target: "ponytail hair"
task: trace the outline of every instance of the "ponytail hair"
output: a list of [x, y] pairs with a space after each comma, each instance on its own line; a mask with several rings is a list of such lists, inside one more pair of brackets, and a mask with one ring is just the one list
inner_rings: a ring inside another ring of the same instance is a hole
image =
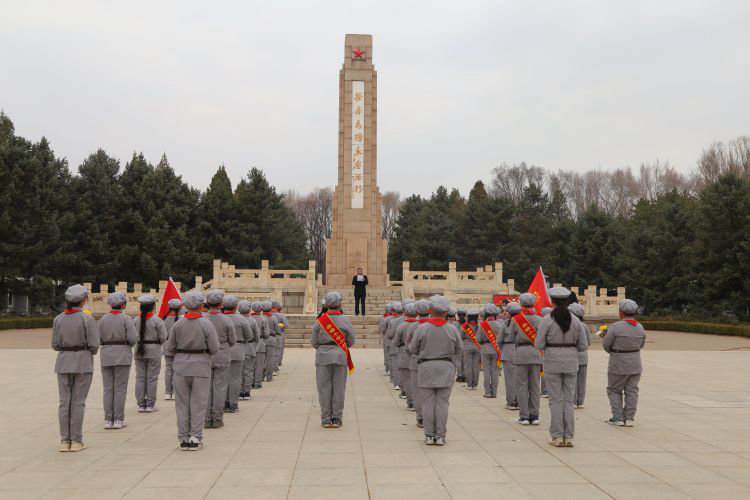
[[140, 318], [139, 341], [137, 351], [138, 355], [143, 355], [145, 350], [145, 344], [144, 344], [146, 328], [147, 319], [147, 315], [153, 311], [155, 304], [151, 303], [152, 304], [140, 304], [140, 309], [141, 313]]
[[572, 321], [571, 314], [568, 308], [568, 298], [563, 299], [552, 299], [555, 304], [555, 308], [551, 311], [550, 315], [565, 334], [569, 329]]

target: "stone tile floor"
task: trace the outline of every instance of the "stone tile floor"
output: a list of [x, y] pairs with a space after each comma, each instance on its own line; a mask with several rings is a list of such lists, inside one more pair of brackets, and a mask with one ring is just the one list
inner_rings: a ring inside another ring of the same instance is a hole
[[204, 450], [192, 454], [177, 450], [173, 402], [159, 400], [160, 412], [140, 415], [134, 409], [131, 378], [127, 408], [129, 427], [120, 431], [104, 431], [102, 422], [100, 374], [96, 372], [88, 400], [85, 429], [86, 451], [75, 453], [57, 453], [57, 388], [52, 370], [55, 354], [48, 350], [0, 349], [0, 498], [180, 498], [248, 498], [437, 499], [446, 498], [637, 498], [750, 498], [750, 351], [645, 351], [640, 407], [635, 428], [614, 428], [602, 423], [609, 415], [605, 391], [606, 355], [595, 349], [590, 355], [588, 394], [585, 410], [577, 410], [576, 448], [558, 449], [547, 446], [548, 400], [542, 400], [542, 426], [524, 428], [514, 423], [517, 413], [504, 410], [502, 395], [496, 400], [482, 399], [482, 390], [468, 391], [457, 383], [452, 394], [447, 447], [424, 447], [422, 434], [383, 375], [381, 350], [372, 349], [353, 350], [357, 373], [349, 379], [343, 429], [321, 429], [316, 398], [312, 349], [287, 350], [280, 377], [254, 393], [254, 400], [241, 403], [241, 413], [226, 416], [224, 429], [206, 431]]

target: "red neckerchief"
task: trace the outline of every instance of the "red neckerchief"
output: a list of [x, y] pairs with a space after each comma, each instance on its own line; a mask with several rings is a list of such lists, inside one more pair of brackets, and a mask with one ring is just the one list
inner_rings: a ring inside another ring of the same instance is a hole
[[411, 322], [415, 322], [419, 321], [415, 318], [408, 318], [404, 320], [404, 322], [413, 323]]
[[425, 319], [425, 323], [429, 323], [435, 326], [441, 327], [447, 324], [447, 320], [442, 318], [430, 318], [426, 320]]
[[117, 315], [122, 314], [122, 311], [120, 310], [111, 310], [110, 313], [114, 315]]
[[77, 313], [82, 311], [79, 309], [66, 309], [64, 312], [64, 314], [68, 315]]
[[272, 313], [270, 312], [265, 312], [265, 310], [262, 314], [265, 316], [270, 317], [272, 316]]
[[625, 320], [626, 322], [632, 326], [637, 326], [639, 323], [635, 320]]
[[188, 313], [184, 315], [184, 318], [191, 320], [197, 319], [202, 317], [203, 316], [199, 313]]
[[537, 315], [536, 310], [532, 308], [522, 308], [522, 314], [527, 315]]
[[252, 312], [251, 315], [253, 316], [257, 316], [261, 314], [258, 312]]
[[154, 315], [153, 313], [147, 313], [146, 316], [146, 320], [147, 320], [151, 319]]
[[220, 314], [222, 312], [220, 311], [211, 311], [210, 309], [209, 314], [214, 315]]
[[237, 312], [235, 311], [224, 311], [223, 314], [228, 315], [234, 314]]
[[382, 317], [386, 318], [392, 316], [392, 314], [388, 313], [389, 314], [384, 314], [384, 316]]
[[167, 314], [167, 317], [176, 317], [178, 316], [176, 312], [175, 314]]
[[329, 316], [332, 315], [342, 315], [343, 313], [339, 310], [331, 310], [327, 311], [327, 313]]

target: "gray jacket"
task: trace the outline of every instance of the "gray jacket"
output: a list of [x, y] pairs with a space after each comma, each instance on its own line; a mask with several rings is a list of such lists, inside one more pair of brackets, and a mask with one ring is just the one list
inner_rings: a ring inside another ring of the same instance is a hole
[[[181, 314], [174, 315], [171, 311], [163, 321], [165, 328], [167, 332], [167, 341], [171, 333], [171, 330], [174, 325], [182, 316]], [[162, 346], [162, 352], [166, 357], [165, 351], [166, 341]]]
[[138, 337], [135, 326], [131, 317], [124, 313], [118, 311], [105, 314], [98, 322], [98, 329], [100, 337], [100, 361], [102, 367], [115, 366], [128, 366], [132, 364], [133, 352], [132, 347], [136, 344]]
[[143, 352], [142, 354], [138, 354], [138, 344], [140, 340], [141, 316], [136, 316], [133, 320], [135, 326], [137, 337], [137, 342], [135, 352], [135, 359], [157, 359], [162, 357], [162, 349], [161, 345], [167, 341], [167, 332], [163, 322], [158, 316], [154, 315], [146, 320], [145, 325]]
[[231, 362], [230, 349], [236, 342], [237, 338], [233, 322], [219, 310], [214, 310], [207, 313], [206, 318], [214, 326], [220, 346], [218, 351], [212, 355], [211, 360], [213, 365], [228, 364]]
[[[573, 373], [578, 371], [578, 352], [588, 349], [588, 341], [581, 327], [581, 322], [575, 315], [571, 315], [571, 323], [568, 331], [564, 332], [551, 316], [544, 317], [540, 323], [535, 344], [538, 349], [544, 351], [544, 373]], [[553, 345], [568, 345], [563, 347]]]
[[502, 320], [502, 328], [501, 332], [497, 332], [500, 338], [499, 340], [502, 351], [502, 361], [513, 362], [516, 349], [516, 345], [513, 339], [513, 333], [511, 320]]
[[[610, 354], [608, 370], [610, 373], [624, 375], [638, 374], [642, 373], [642, 367], [640, 351], [644, 346], [646, 337], [645, 331], [642, 325], [638, 323], [634, 326], [623, 320], [615, 323], [610, 326], [606, 335], [603, 340], [603, 349]], [[636, 351], [638, 352], [620, 353], [614, 352], [615, 350], [624, 351]]]
[[[586, 350], [578, 352], [578, 358], [579, 366], [586, 366], [588, 363], [588, 347]], [[585, 322], [581, 321], [582, 329], [583, 329], [582, 333], [585, 337], [587, 341], [587, 344], [590, 348], [591, 342], [591, 335], [590, 330], [588, 326]]]
[[[541, 353], [531, 342], [527, 335], [520, 328], [512, 317], [510, 323], [511, 332], [510, 336], [516, 347], [513, 357], [513, 364], [533, 364], [542, 365], [542, 360]], [[529, 314], [526, 317], [530, 324], [534, 327], [537, 332], [537, 340], [538, 338], [539, 326], [542, 319], [538, 316]]]
[[[211, 373], [211, 356], [218, 354], [220, 347], [218, 336], [213, 324], [207, 318], [201, 317], [193, 319], [184, 317], [175, 323], [165, 347], [165, 355], [174, 357], [173, 365], [174, 373], [179, 376], [210, 377]], [[179, 350], [208, 351], [205, 353], [178, 353]]]
[[245, 344], [246, 351], [246, 355], [253, 357], [257, 355], [257, 349], [260, 337], [258, 322], [257, 323], [250, 313], [241, 315], [247, 322], [251, 332], [251, 341]]
[[234, 313], [225, 314], [233, 323], [236, 336], [236, 343], [230, 347], [230, 356], [232, 361], [244, 361], [247, 352], [246, 345], [248, 345], [253, 338], [253, 335], [249, 325], [247, 319], [235, 311]]
[[418, 370], [417, 383], [420, 388], [443, 388], [452, 386], [456, 376], [456, 369], [452, 360], [453, 356], [461, 353], [463, 349], [463, 344], [455, 328], [447, 323], [441, 326], [426, 322], [418, 327], [412, 336], [409, 346], [409, 351], [416, 354], [418, 358]]
[[[468, 335], [464, 331], [463, 325], [459, 324], [458, 327], [460, 331], [461, 337], [463, 344], [463, 351], [478, 351], [477, 347]], [[474, 330], [477, 335], [477, 341], [478, 339], [478, 332], [479, 328], [478, 324], [476, 325], [468, 325]], [[467, 320], [466, 324], [470, 323]]]
[[266, 312], [262, 313], [262, 317], [266, 323], [268, 333], [268, 337], [266, 340], [266, 345], [269, 347], [276, 347], [279, 345], [277, 341], [278, 331], [278, 321], [272, 312], [269, 316]]
[[[93, 356], [99, 350], [99, 336], [96, 321], [91, 317], [83, 313], [80, 308], [74, 308], [75, 313], [68, 314], [62, 313], [53, 320], [53, 331], [51, 343], [52, 350], [59, 351], [54, 369], [55, 373], [93, 373]], [[66, 350], [66, 349], [83, 347], [83, 350]]]
[[389, 355], [395, 355], [397, 351], [397, 346], [393, 343], [396, 331], [399, 325], [405, 320], [405, 316], [403, 314], [399, 316], [395, 316], [391, 317], [386, 330], [385, 339], [389, 347]]
[[406, 335], [409, 330], [415, 325], [420, 325], [415, 318], [407, 318], [399, 324], [396, 330], [393, 341], [393, 346], [397, 346], [398, 348], [397, 362], [398, 368], [409, 368], [410, 355], [407, 348], [408, 345]]
[[[347, 366], [347, 358], [345, 353], [322, 327], [318, 321], [314, 323], [310, 344], [316, 349], [315, 366], [334, 365], [340, 365]], [[342, 314], [331, 314], [329, 313], [335, 325], [345, 334], [347, 346], [351, 348], [355, 343], [355, 337], [352, 324], [348, 317]]]
[[259, 335], [256, 348], [256, 353], [266, 353], [266, 342], [269, 336], [268, 330], [267, 323], [262, 315], [257, 313], [252, 313], [250, 317], [256, 322], [258, 333]]
[[[479, 323], [477, 339], [480, 345], [480, 354], [495, 354], [496, 352], [485, 331], [481, 326], [482, 322]], [[499, 349], [502, 347], [499, 343], [502, 336], [503, 326], [502, 321], [496, 320], [488, 321], [489, 326], [495, 334]]]
[[410, 349], [411, 342], [417, 330], [422, 323], [420, 321], [427, 318], [419, 318], [416, 322], [410, 323], [405, 332], [405, 338], [404, 342], [408, 353], [409, 353], [409, 369], [413, 371], [418, 371], [418, 357], [416, 352], [412, 352]]

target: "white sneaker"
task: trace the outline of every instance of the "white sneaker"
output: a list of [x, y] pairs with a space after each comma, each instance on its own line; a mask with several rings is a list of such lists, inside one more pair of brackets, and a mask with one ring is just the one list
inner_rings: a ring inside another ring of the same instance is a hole
[[174, 398], [173, 394], [169, 393], [166, 393], [164, 399], [167, 400], [174, 400]]
[[145, 413], [147, 412], [147, 408], [144, 406], [139, 406], [138, 408], [138, 412], [141, 413]]
[[104, 424], [104, 429], [113, 429], [113, 422], [111, 421], [105, 421]]
[[530, 424], [529, 420], [525, 419], [522, 419], [520, 418], [516, 421], [521, 425], [530, 425]]
[[113, 429], [121, 429], [127, 426], [126, 422], [123, 420], [116, 420], [113, 425]]
[[159, 411], [158, 407], [154, 404], [153, 406], [150, 406], [146, 408], [145, 412], [150, 413]]
[[634, 425], [634, 421], [632, 420], [625, 420], [624, 422], [624, 426], [627, 427], [633, 427]]
[[540, 420], [537, 418], [534, 419], [530, 421], [532, 422], [529, 422], [533, 425], [538, 425], [540, 424]]
[[435, 440], [435, 445], [439, 446], [443, 446], [446, 444], [446, 440], [445, 437], [436, 437]]
[[613, 417], [605, 422], [611, 425], [620, 426], [625, 426], [625, 422], [621, 421], [623, 420], [618, 420]]
[[435, 443], [435, 438], [430, 436], [426, 436], [425, 439], [425, 444], [428, 445], [434, 445]]
[[580, 404], [582, 405], [576, 405], [576, 409], [584, 409], [584, 405]]
[[191, 436], [188, 441], [189, 445], [189, 451], [197, 451], [201, 449], [203, 445], [201, 441], [197, 438], [193, 436]]
[[547, 443], [554, 447], [563, 447], [565, 446], [564, 442], [562, 438], [559, 437], [557, 438], [552, 439]]
[[393, 385], [392, 389], [395, 390], [400, 390], [400, 387], [396, 385]]

